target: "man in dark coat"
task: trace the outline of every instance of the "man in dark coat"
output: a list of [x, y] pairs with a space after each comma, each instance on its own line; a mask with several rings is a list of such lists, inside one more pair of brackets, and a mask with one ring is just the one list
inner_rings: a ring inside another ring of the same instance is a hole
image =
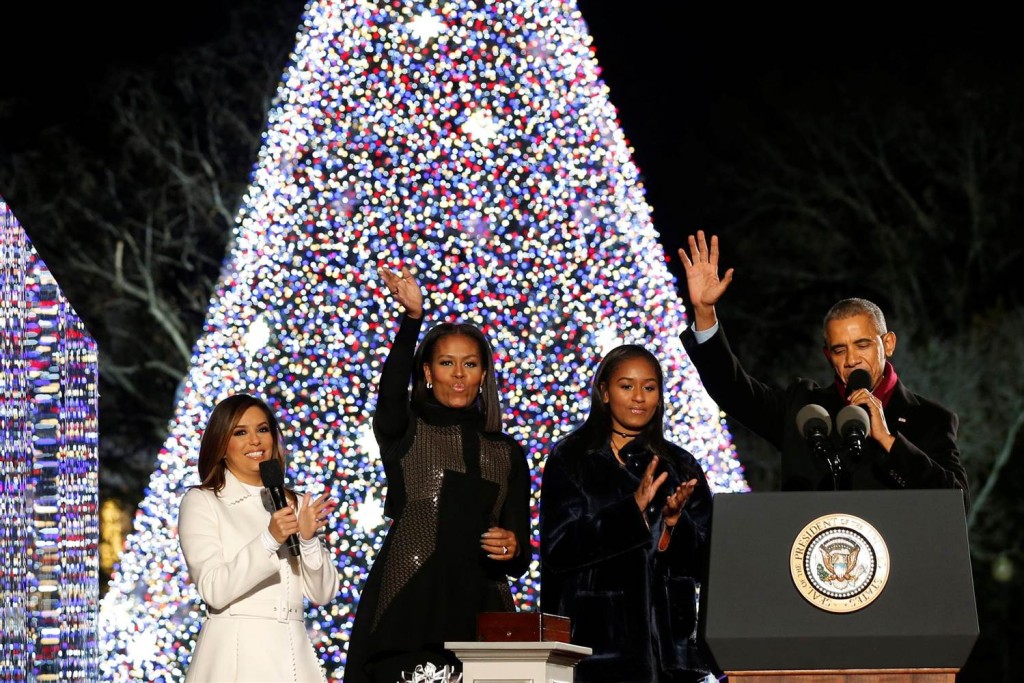
[[[835, 373], [833, 384], [823, 386], [800, 378], [784, 389], [770, 387], [747, 373], [731, 350], [714, 307], [732, 280], [732, 268], [719, 278], [717, 237], [712, 236], [709, 248], [702, 231], [689, 238], [689, 253], [680, 248], [694, 320], [680, 337], [709, 394], [726, 413], [775, 446], [782, 454], [782, 490], [960, 488], [968, 505], [968, 484], [957, 446], [958, 416], [939, 404], [908, 391], [888, 359], [896, 348], [896, 334], [887, 329], [883, 314], [875, 304], [863, 299], [846, 299], [833, 306], [824, 320], [824, 352]], [[801, 410], [810, 405], [823, 407], [827, 426], [849, 405], [864, 408], [868, 424], [859, 435], [855, 425], [844, 434], [832, 429], [815, 451], [812, 429]]]

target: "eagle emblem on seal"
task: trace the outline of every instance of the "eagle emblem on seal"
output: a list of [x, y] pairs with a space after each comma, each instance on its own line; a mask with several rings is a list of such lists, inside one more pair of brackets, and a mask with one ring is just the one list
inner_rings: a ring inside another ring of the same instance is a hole
[[884, 539], [867, 521], [855, 516], [841, 513], [835, 513], [818, 518], [809, 523], [799, 532], [794, 540], [790, 556], [790, 570], [796, 588], [807, 601], [826, 611], [842, 613], [862, 609], [874, 601], [882, 591], [887, 582], [889, 571], [889, 555]]

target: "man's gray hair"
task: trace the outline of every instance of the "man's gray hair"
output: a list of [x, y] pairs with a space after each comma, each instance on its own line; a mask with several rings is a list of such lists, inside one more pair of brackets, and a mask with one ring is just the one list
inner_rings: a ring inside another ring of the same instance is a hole
[[823, 324], [823, 338], [827, 339], [827, 326], [832, 321], [845, 319], [859, 315], [868, 315], [874, 323], [876, 335], [885, 335], [888, 331], [884, 315], [881, 309], [875, 304], [865, 299], [859, 298], [848, 298], [840, 301], [832, 306], [825, 316]]

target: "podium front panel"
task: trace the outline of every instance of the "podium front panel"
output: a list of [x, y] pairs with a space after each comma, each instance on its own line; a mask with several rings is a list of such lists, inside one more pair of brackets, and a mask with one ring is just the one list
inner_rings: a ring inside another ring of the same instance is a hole
[[[740, 493], [719, 493], [714, 496], [708, 585], [704, 605], [707, 609], [705, 635], [719, 666], [725, 671], [772, 670], [939, 668], [958, 669], [964, 664], [979, 633], [962, 492], [954, 490], [905, 490], [899, 491]], [[841, 614], [816, 607], [797, 587], [791, 567], [795, 542], [816, 519], [833, 515], [848, 515], [864, 521], [879, 533], [888, 554], [888, 580], [868, 604]]]

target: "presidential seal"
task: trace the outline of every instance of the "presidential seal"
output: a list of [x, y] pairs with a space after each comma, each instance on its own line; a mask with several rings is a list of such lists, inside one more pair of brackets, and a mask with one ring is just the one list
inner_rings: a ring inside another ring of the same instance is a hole
[[868, 522], [855, 516], [842, 514], [829, 514], [816, 519], [803, 528], [793, 543], [790, 561], [791, 576], [798, 590], [804, 598], [817, 607], [830, 612], [839, 613], [853, 612], [867, 606], [877, 598], [886, 584], [889, 572], [889, 553], [883, 538]]

